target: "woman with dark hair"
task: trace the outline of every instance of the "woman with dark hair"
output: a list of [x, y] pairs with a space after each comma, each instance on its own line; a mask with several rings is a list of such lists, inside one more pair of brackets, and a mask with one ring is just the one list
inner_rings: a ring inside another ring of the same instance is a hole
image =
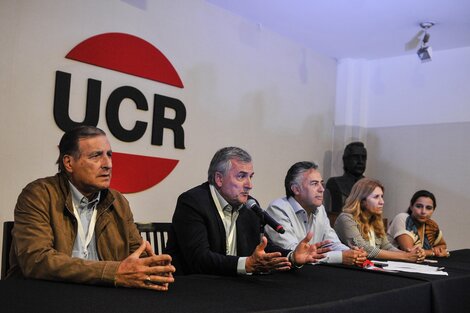
[[436, 200], [434, 194], [426, 190], [419, 190], [412, 197], [408, 209], [406, 213], [399, 213], [393, 220], [388, 231], [389, 240], [397, 247], [405, 251], [416, 246], [423, 248], [427, 256], [448, 257], [449, 253], [441, 231], [437, 223], [431, 218], [436, 208]]
[[336, 220], [334, 228], [341, 241], [351, 248], [355, 246], [364, 249], [368, 254], [368, 258], [372, 258], [412, 262], [422, 262], [425, 257], [424, 251], [419, 247], [413, 247], [406, 251], [402, 251], [393, 246], [388, 240], [386, 235], [382, 217], [384, 201], [383, 197], [384, 191], [384, 187], [379, 181], [368, 178], [363, 178], [354, 184], [350, 194], [346, 200], [343, 211]]

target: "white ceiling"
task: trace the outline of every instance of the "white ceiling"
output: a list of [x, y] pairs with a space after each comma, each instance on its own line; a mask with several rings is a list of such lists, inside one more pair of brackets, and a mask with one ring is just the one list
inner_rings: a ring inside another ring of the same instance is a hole
[[232, 12], [249, 20], [259, 25], [261, 29], [265, 28], [283, 35], [313, 50], [336, 59], [347, 58], [356, 58], [373, 59], [399, 56], [416, 52], [419, 41], [416, 36], [420, 29], [419, 22], [432, 21], [437, 24], [429, 30], [431, 36], [429, 43], [433, 51], [444, 50], [465, 47], [470, 47], [470, 0], [206, 0], [208, 2]]

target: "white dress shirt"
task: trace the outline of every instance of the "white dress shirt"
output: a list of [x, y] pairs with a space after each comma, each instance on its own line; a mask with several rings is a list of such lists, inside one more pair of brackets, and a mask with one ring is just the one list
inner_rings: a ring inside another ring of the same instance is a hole
[[331, 251], [326, 253], [326, 257], [319, 262], [330, 263], [342, 263], [342, 251], [350, 249], [341, 243], [335, 231], [331, 228], [329, 220], [323, 205], [319, 207], [309, 216], [305, 209], [292, 197], [288, 198], [284, 197], [275, 200], [271, 203], [266, 211], [279, 223], [285, 228], [285, 234], [279, 234], [267, 225], [265, 230], [272, 242], [283, 248], [287, 249], [294, 250], [300, 241], [305, 238], [308, 231], [314, 232], [310, 244], [314, 244], [325, 240], [329, 240], [334, 244], [330, 247]]
[[[211, 195], [217, 208], [219, 214], [221, 218], [224, 225], [226, 236], [226, 255], [230, 255], [237, 256], [237, 243], [236, 222], [239, 215], [239, 210], [243, 208], [243, 205], [241, 205], [237, 208], [233, 208], [222, 196], [213, 185], [209, 185]], [[237, 265], [237, 272], [240, 274], [247, 274], [245, 264], [246, 266], [246, 257], [239, 257]]]

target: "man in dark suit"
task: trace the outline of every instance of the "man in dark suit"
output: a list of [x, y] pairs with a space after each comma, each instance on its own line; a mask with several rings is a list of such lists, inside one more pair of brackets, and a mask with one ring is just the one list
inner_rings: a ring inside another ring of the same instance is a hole
[[257, 214], [243, 205], [250, 198], [249, 193], [253, 186], [252, 179], [254, 174], [251, 156], [245, 151], [236, 147], [226, 147], [216, 152], [210, 164], [208, 172], [208, 181], [181, 194], [178, 199], [172, 222], [172, 228], [168, 240], [167, 251], [172, 257], [178, 274], [186, 274], [201, 273], [223, 275], [231, 275], [288, 270], [293, 266], [300, 266], [306, 263], [313, 262], [324, 257], [323, 253], [328, 250], [319, 247], [325, 242], [314, 245], [308, 244], [313, 234], [309, 233], [299, 244], [294, 251], [286, 250], [269, 243], [266, 237], [262, 236], [260, 241], [260, 220]]

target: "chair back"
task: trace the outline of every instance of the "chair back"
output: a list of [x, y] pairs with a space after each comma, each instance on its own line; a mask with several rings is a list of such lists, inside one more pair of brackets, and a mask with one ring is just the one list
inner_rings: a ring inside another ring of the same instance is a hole
[[323, 198], [323, 204], [326, 212], [330, 212], [332, 211], [331, 202], [331, 195], [328, 189], [324, 189]]
[[135, 223], [143, 239], [149, 241], [153, 248], [156, 254], [161, 254], [164, 252], [168, 238], [168, 233], [171, 228], [171, 223], [159, 222], [152, 222], [148, 223]]
[[12, 235], [11, 233], [14, 225], [14, 221], [5, 221], [3, 225], [3, 232], [2, 253], [1, 273], [1, 277], [2, 281], [5, 278], [9, 268], [9, 257], [12, 241]]

